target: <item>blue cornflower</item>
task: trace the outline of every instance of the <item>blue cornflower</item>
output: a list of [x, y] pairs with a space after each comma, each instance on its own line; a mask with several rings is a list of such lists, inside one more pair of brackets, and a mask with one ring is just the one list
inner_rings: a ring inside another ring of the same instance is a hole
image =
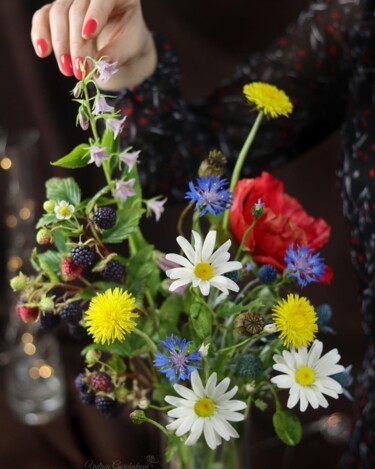
[[283, 261], [287, 264], [284, 273], [289, 277], [296, 277], [298, 284], [303, 287], [312, 282], [318, 282], [323, 276], [325, 272], [325, 268], [324, 259], [320, 257], [319, 253], [312, 254], [312, 249], [308, 246], [299, 246], [295, 249], [293, 244], [289, 246]]
[[233, 194], [227, 187], [228, 183], [226, 179], [222, 179], [218, 176], [206, 176], [197, 178], [195, 186], [192, 181], [189, 184], [190, 191], [186, 193], [185, 198], [196, 202], [196, 207], [200, 212], [200, 216], [201, 216], [208, 212], [216, 216], [227, 209], [231, 207]]
[[198, 349], [191, 353], [188, 352], [187, 349], [191, 343], [185, 339], [180, 339], [172, 334], [170, 337], [166, 337], [165, 340], [160, 342], [160, 345], [167, 350], [167, 353], [156, 352], [154, 355], [155, 356], [154, 365], [160, 368], [160, 372], [164, 373], [170, 381], [174, 383], [180, 380], [185, 380], [189, 379], [192, 371], [202, 368], [200, 366], [201, 357], [198, 350]]
[[330, 377], [337, 381], [341, 385], [343, 389], [343, 393], [348, 399], [353, 400], [353, 398], [351, 394], [347, 388], [351, 386], [353, 382], [353, 377], [351, 373], [352, 365], [347, 366], [342, 372], [332, 375]]

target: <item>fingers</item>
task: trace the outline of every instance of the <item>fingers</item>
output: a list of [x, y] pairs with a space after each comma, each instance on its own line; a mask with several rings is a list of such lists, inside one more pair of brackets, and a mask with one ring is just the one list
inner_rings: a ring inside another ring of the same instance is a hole
[[85, 40], [82, 36], [82, 26], [85, 15], [89, 8], [90, 0], [75, 0], [70, 7], [69, 12], [69, 19], [70, 37], [69, 39], [70, 51], [73, 63], [74, 74], [78, 80], [82, 80], [82, 66], [85, 65], [87, 74], [89, 68], [89, 63], [85, 61], [85, 57], [95, 56], [94, 44], [92, 40]]
[[43, 7], [39, 10], [33, 15], [31, 33], [31, 38], [35, 51], [38, 56], [42, 58], [50, 55], [52, 50], [51, 43], [51, 37], [49, 23], [49, 11], [51, 7], [51, 3]]
[[125, 5], [129, 2], [123, 0], [119, 1], [113, 0], [107, 0], [103, 2], [103, 0], [91, 0], [91, 1], [84, 18], [81, 33], [83, 38], [87, 39], [91, 39], [95, 37], [100, 33], [103, 28], [107, 23], [108, 19], [116, 4]]
[[[82, 79], [82, 64], [86, 56], [97, 57], [98, 49], [102, 49], [104, 44], [110, 49], [110, 41], [107, 40], [124, 38], [124, 29], [134, 29], [129, 20], [133, 15], [134, 10], [139, 10], [140, 0], [55, 0], [54, 2], [44, 6], [34, 14], [32, 25], [31, 36], [35, 51], [39, 57], [48, 57], [53, 51], [61, 73], [67, 76], [75, 75], [77, 79]], [[138, 27], [136, 25], [134, 38], [138, 37], [137, 31]], [[121, 46], [117, 45], [111, 49], [117, 49]], [[126, 34], [132, 43], [133, 38]], [[136, 39], [135, 43], [140, 42]]]
[[70, 43], [69, 39], [70, 35], [69, 20], [69, 9], [74, 0], [56, 0], [51, 6], [49, 13], [49, 21], [51, 36], [51, 45], [61, 72], [66, 76], [73, 76], [73, 65], [70, 50]]

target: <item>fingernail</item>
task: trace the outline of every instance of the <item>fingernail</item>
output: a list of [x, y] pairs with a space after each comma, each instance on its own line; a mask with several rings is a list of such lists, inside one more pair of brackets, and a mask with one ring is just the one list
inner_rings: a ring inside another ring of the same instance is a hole
[[83, 35], [85, 36], [89, 36], [95, 33], [97, 28], [97, 22], [94, 18], [90, 18], [86, 23], [84, 26], [83, 31]]
[[38, 39], [36, 42], [36, 49], [39, 56], [43, 56], [47, 53], [48, 49], [48, 47], [47, 42], [43, 39]]
[[[84, 59], [81, 57], [77, 57], [74, 61], [74, 72], [75, 76], [78, 80], [82, 80], [82, 75], [81, 64], [84, 63]], [[86, 76], [89, 70], [89, 68], [87, 62], [85, 65]]]
[[69, 76], [73, 75], [73, 68], [71, 56], [68, 54], [64, 54], [60, 56], [60, 61], [62, 69], [65, 75]]

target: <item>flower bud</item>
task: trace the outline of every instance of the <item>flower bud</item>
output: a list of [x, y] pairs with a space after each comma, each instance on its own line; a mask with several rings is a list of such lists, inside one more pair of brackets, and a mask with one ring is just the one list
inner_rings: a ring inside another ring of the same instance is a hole
[[257, 202], [252, 206], [251, 211], [254, 218], [257, 219], [261, 217], [264, 213], [264, 204], [261, 200], [260, 197]]
[[39, 307], [41, 311], [45, 312], [46, 311], [50, 311], [54, 309], [54, 301], [51, 297], [45, 296], [43, 296], [40, 301], [39, 303]]
[[72, 92], [72, 93], [75, 98], [79, 98], [81, 96], [82, 92], [82, 87], [81, 82], [78, 82], [75, 86]]
[[41, 228], [37, 233], [36, 240], [38, 244], [43, 245], [51, 244], [53, 241], [53, 237], [51, 231], [46, 228]]
[[252, 312], [241, 313], [241, 314], [237, 316], [234, 322], [234, 328], [237, 333], [241, 335], [247, 336], [251, 336], [259, 333], [264, 329], [265, 323], [262, 317], [258, 313]]
[[81, 110], [79, 113], [79, 123], [83, 131], [84, 129], [84, 131], [88, 130], [89, 126], [89, 120], [86, 114]]
[[56, 207], [56, 202], [52, 200], [46, 200], [43, 205], [43, 209], [48, 213], [54, 213], [55, 205]]
[[214, 151], [209, 152], [207, 159], [203, 160], [199, 168], [198, 173], [199, 177], [208, 176], [222, 176], [224, 172], [224, 168], [227, 162], [225, 155], [221, 152], [217, 150], [212, 150]]
[[23, 290], [26, 286], [28, 282], [28, 278], [29, 277], [25, 276], [21, 271], [17, 276], [11, 279], [10, 284], [11, 287], [14, 292], [19, 292]]
[[242, 356], [241, 356], [238, 362], [235, 370], [235, 374], [240, 377], [246, 379], [252, 379], [256, 377], [262, 370], [263, 364], [260, 358], [254, 353], [248, 353]]
[[147, 398], [144, 398], [140, 399], [138, 403], [138, 407], [143, 410], [145, 410], [149, 407], [150, 403], [150, 402]]
[[205, 345], [204, 342], [200, 347], [198, 351], [201, 357], [203, 358], [207, 357], [208, 353], [208, 351], [210, 344]]
[[85, 360], [88, 366], [91, 366], [95, 364], [100, 360], [101, 356], [101, 352], [98, 350], [91, 349], [86, 353]]
[[276, 324], [275, 323], [271, 323], [264, 326], [263, 332], [264, 332], [268, 334], [273, 334], [277, 332]]
[[135, 410], [130, 414], [130, 418], [134, 424], [141, 424], [145, 422], [146, 420], [146, 416], [143, 410]]
[[123, 386], [119, 386], [121, 387], [117, 387], [114, 392], [116, 400], [121, 403], [126, 403], [128, 400], [128, 390]]

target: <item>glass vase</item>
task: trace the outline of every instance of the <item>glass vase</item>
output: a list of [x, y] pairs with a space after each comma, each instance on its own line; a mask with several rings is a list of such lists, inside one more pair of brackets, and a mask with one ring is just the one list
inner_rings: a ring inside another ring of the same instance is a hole
[[240, 451], [237, 444], [233, 442], [224, 442], [217, 449], [213, 451], [204, 443], [198, 443], [193, 446], [188, 446], [181, 444], [169, 463], [168, 469], [240, 469], [248, 466], [243, 466], [240, 461], [241, 457]]

